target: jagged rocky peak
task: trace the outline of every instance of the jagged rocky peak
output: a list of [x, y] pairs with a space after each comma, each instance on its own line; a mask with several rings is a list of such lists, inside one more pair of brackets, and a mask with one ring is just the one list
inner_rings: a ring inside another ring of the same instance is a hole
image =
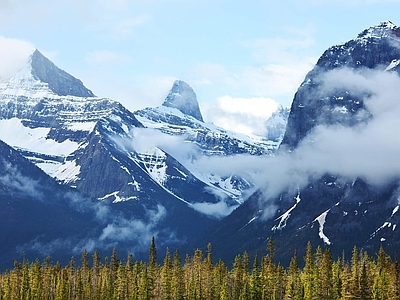
[[291, 109], [285, 134], [281, 145], [290, 149], [296, 148], [298, 144], [316, 125], [328, 125], [339, 124], [350, 127], [369, 120], [372, 116], [364, 104], [364, 98], [367, 94], [352, 92], [345, 88], [333, 91], [322, 88], [326, 79], [324, 76], [329, 72], [346, 68], [353, 71], [370, 69], [379, 72], [392, 71], [400, 74], [400, 28], [389, 21], [385, 21], [362, 31], [357, 37], [342, 44], [333, 46], [327, 49], [319, 59], [316, 65], [307, 75], [304, 81], [295, 94]]
[[49, 89], [56, 94], [60, 96], [94, 97], [95, 96], [90, 90], [86, 88], [80, 80], [76, 78], [64, 71], [58, 68], [57, 66], [44, 56], [36, 49], [31, 56], [31, 73], [35, 79], [48, 84]]
[[163, 104], [163, 106], [174, 108], [178, 109], [178, 110], [187, 115], [189, 115], [202, 122], [204, 122], [200, 110], [196, 95], [194, 91], [190, 86], [190, 85], [185, 82], [181, 80], [176, 80], [173, 85]]
[[382, 38], [387, 37], [393, 34], [394, 34], [399, 37], [400, 32], [398, 31], [400, 31], [399, 27], [390, 21], [384, 21], [379, 24], [366, 29], [357, 36], [357, 39], [361, 39], [378, 38]]

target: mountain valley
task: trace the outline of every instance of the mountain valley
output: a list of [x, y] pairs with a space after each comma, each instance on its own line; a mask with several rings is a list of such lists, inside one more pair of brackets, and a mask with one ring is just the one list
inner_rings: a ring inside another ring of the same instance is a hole
[[[348, 42], [328, 48], [297, 90], [290, 109], [281, 106], [265, 123], [267, 136], [252, 136], [229, 131], [204, 121], [194, 90], [184, 81], [176, 80], [162, 105], [131, 112], [115, 100], [98, 97], [79, 80], [60, 69], [35, 49], [15, 76], [0, 82], [0, 134], [1, 174], [0, 181], [2, 225], [5, 229], [0, 237], [6, 257], [26, 255], [30, 257], [50, 255], [63, 260], [83, 250], [119, 248], [121, 253], [132, 252], [138, 258], [146, 258], [150, 240], [153, 235], [161, 248], [193, 250], [213, 243], [213, 255], [232, 262], [238, 252], [263, 253], [268, 239], [272, 236], [279, 251], [277, 259], [287, 265], [295, 249], [306, 249], [307, 242], [332, 249], [334, 256], [349, 256], [354, 245], [375, 254], [382, 244], [390, 254], [396, 254], [400, 243], [398, 225], [400, 201], [398, 152], [400, 143], [396, 133], [400, 108], [398, 99], [400, 48], [400, 28], [387, 20], [365, 30]], [[1, 267], [10, 265], [10, 261], [2, 260]]]

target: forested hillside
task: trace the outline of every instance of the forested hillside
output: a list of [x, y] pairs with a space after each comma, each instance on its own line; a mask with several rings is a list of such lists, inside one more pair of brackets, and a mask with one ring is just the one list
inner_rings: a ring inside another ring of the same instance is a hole
[[212, 257], [212, 248], [209, 243], [206, 254], [197, 248], [192, 256], [187, 255], [183, 261], [177, 250], [172, 255], [167, 249], [162, 265], [157, 263], [157, 251], [153, 238], [149, 251], [149, 262], [134, 261], [132, 255], [120, 260], [116, 248], [112, 251], [111, 256], [101, 259], [98, 250], [91, 255], [85, 250], [77, 263], [72, 256], [70, 263], [63, 267], [58, 262], [53, 264], [50, 257], [41, 262], [37, 260], [33, 262], [15, 262], [14, 269], [0, 274], [0, 299], [156, 299], [310, 299], [400, 299], [400, 274], [398, 262], [389, 257], [381, 247], [375, 258], [354, 247], [353, 254], [349, 259], [343, 257], [333, 260], [329, 248], [324, 250], [318, 247], [313, 251], [311, 243], [308, 243], [305, 258], [298, 258], [295, 252], [288, 268], [274, 262], [275, 247], [271, 238], [268, 243], [266, 254], [255, 258], [251, 262], [248, 254], [237, 255], [232, 266], [228, 266], [221, 260], [215, 263]]

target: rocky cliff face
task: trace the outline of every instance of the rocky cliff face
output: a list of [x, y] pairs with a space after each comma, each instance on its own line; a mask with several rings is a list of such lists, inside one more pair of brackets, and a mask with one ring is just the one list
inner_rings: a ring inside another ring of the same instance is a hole
[[185, 82], [181, 80], [174, 81], [174, 83], [172, 88], [164, 101], [163, 106], [174, 108], [178, 109], [180, 111], [184, 114], [192, 117], [199, 121], [204, 122], [201, 114], [196, 95], [192, 88]]
[[0, 269], [11, 269], [16, 258], [17, 259], [24, 257], [30, 260], [37, 258], [42, 259], [51, 253], [54, 259], [60, 260], [64, 263], [68, 263], [68, 256], [76, 255], [76, 250], [80, 247], [80, 243], [85, 241], [89, 235], [95, 236], [101, 233], [102, 222], [96, 219], [95, 208], [98, 204], [69, 187], [60, 185], [50, 177], [11, 147], [0, 141], [0, 225], [2, 229], [0, 235], [0, 246], [2, 254], [0, 261]]
[[33, 77], [38, 80], [44, 83], [47, 83], [49, 88], [54, 94], [62, 96], [67, 96], [67, 95], [79, 97], [96, 97], [93, 93], [84, 86], [82, 82], [56, 66], [49, 60], [45, 57], [37, 50], [35, 50], [31, 57], [32, 73]]
[[321, 89], [324, 83], [324, 74], [333, 70], [346, 68], [355, 70], [376, 69], [384, 70], [389, 68], [393, 71], [399, 70], [396, 63], [400, 57], [400, 29], [391, 22], [383, 22], [378, 25], [365, 30], [354, 39], [340, 45], [333, 46], [326, 50], [319, 59], [314, 69], [309, 72], [294, 97], [291, 108], [286, 131], [281, 146], [294, 149], [316, 125], [326, 125], [339, 124], [347, 126], [353, 126], [362, 122], [366, 122], [370, 119], [371, 115], [364, 103], [364, 98], [369, 95], [352, 92], [347, 89], [341, 89], [334, 92]]
[[[264, 188], [255, 193], [249, 200], [216, 226], [216, 230], [200, 241], [199, 245], [207, 240], [212, 242], [215, 255], [234, 258], [235, 253], [246, 250], [252, 253], [263, 251], [266, 241], [272, 235], [279, 250], [279, 259], [286, 264], [295, 250], [304, 249], [309, 240], [315, 246], [330, 247], [335, 257], [341, 256], [343, 250], [348, 258], [351, 254], [351, 249], [355, 245], [374, 254], [382, 244], [391, 253], [395, 253], [400, 245], [400, 232], [397, 227], [399, 220], [399, 169], [385, 173], [394, 163], [390, 150], [398, 151], [398, 142], [391, 143], [390, 131], [394, 129], [392, 123], [386, 124], [383, 120], [397, 117], [389, 112], [399, 112], [397, 97], [399, 78], [397, 74], [400, 55], [400, 45], [399, 28], [390, 22], [384, 22], [362, 32], [354, 39], [341, 45], [331, 47], [325, 51], [299, 88], [292, 103], [286, 131], [276, 159], [271, 161], [272, 171], [267, 174]], [[367, 173], [365, 167], [378, 160], [370, 174], [386, 173], [379, 182]], [[392, 157], [385, 160], [379, 158], [386, 155]], [[375, 140], [370, 145], [361, 142]], [[371, 146], [378, 151], [371, 154]], [[273, 183], [283, 185], [276, 189]], [[370, 131], [377, 132], [372, 137]], [[280, 176], [282, 180], [274, 180]]]
[[[246, 199], [254, 184], [244, 172], [238, 174], [224, 167], [222, 173], [215, 171], [215, 164], [205, 169], [202, 164], [210, 158], [222, 159], [242, 154], [257, 156], [272, 154], [280, 142], [237, 134], [203, 122], [196, 96], [190, 86], [182, 81], [175, 82], [163, 105], [156, 108], [149, 108], [133, 113], [129, 111], [119, 103], [110, 99], [98, 98], [77, 79], [58, 68], [36, 50], [26, 61], [25, 66], [12, 77], [0, 81], [0, 139], [6, 142], [38, 171], [47, 173], [52, 186], [66, 189], [71, 197], [63, 198], [67, 206], [73, 204], [67, 217], [74, 214], [74, 208], [82, 219], [82, 234], [71, 238], [67, 232], [59, 235], [64, 241], [57, 240], [57, 234], [50, 234], [48, 239], [35, 239], [33, 231], [27, 238], [27, 250], [50, 249], [49, 256], [55, 251], [88, 246], [103, 249], [116, 246], [123, 251], [134, 251], [137, 257], [145, 257], [151, 236], [156, 236], [160, 246], [176, 247], [191, 237], [201, 233], [218, 219], [226, 216]], [[29, 215], [18, 233], [22, 232], [34, 216]], [[54, 210], [54, 219], [59, 218], [59, 210]], [[22, 237], [14, 247], [21, 246]], [[52, 205], [42, 209], [52, 211]], [[12, 190], [6, 197], [14, 197]], [[47, 229], [42, 230], [47, 237]]]

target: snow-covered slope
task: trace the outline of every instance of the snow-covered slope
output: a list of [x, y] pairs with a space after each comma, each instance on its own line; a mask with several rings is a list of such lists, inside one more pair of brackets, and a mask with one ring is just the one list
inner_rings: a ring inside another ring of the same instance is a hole
[[[127, 249], [135, 243], [135, 251], [146, 250], [151, 236], [157, 236], [159, 245], [175, 247], [184, 241], [203, 232], [218, 219], [226, 216], [243, 203], [255, 188], [253, 179], [243, 167], [233, 169], [224, 159], [235, 159], [236, 155], [257, 157], [272, 155], [279, 144], [279, 138], [272, 141], [262, 138], [234, 133], [203, 122], [196, 96], [190, 86], [182, 81], [175, 82], [163, 105], [159, 107], [146, 109], [132, 113], [119, 103], [110, 99], [97, 97], [77, 79], [60, 69], [36, 50], [30, 54], [12, 77], [0, 79], [0, 140], [5, 142], [53, 178], [55, 186], [73, 188], [78, 198], [68, 198], [79, 208], [79, 200], [84, 195], [94, 200], [90, 213], [97, 215], [94, 227], [85, 232], [88, 239], [86, 246], [107, 248], [114, 244]], [[47, 246], [59, 245], [59, 250], [70, 245], [49, 239]], [[70, 242], [66, 233], [63, 239]]]
[[[95, 199], [101, 206], [93, 202], [91, 213], [95, 214], [98, 222], [95, 229], [88, 225], [84, 232], [87, 240], [81, 246], [105, 248], [115, 245], [137, 252], [146, 251], [151, 236], [157, 236], [159, 244], [175, 247], [190, 236], [196, 235], [214, 222], [213, 214], [194, 207], [195, 203], [219, 203], [220, 199], [205, 188], [209, 186], [193, 176], [175, 158], [161, 150], [153, 152], [146, 156], [136, 151], [132, 146], [134, 139], [133, 132], [144, 127], [134, 116], [118, 102], [108, 99], [95, 97], [79, 80], [59, 69], [35, 50], [13, 77], [3, 79], [0, 83], [0, 138], [59, 182], [53, 185], [61, 187], [67, 185], [75, 189], [77, 197], [68, 199], [80, 210], [82, 195]], [[71, 240], [66, 233], [59, 236], [48, 236], [42, 249], [60, 249], [70, 247]], [[27, 248], [39, 248], [42, 239], [29, 236]], [[28, 231], [23, 222], [18, 232]], [[52, 216], [51, 204], [46, 212]], [[42, 228], [41, 233], [46, 234], [48, 228]], [[6, 185], [4, 191], [10, 190]], [[7, 197], [14, 197], [11, 193]]]
[[204, 214], [218, 217], [225, 216], [246, 199], [246, 192], [255, 187], [249, 178], [226, 170], [223, 174], [203, 167], [201, 160], [205, 157], [222, 157], [236, 155], [271, 155], [279, 144], [279, 139], [272, 141], [263, 138], [238, 134], [204, 123], [194, 91], [188, 84], [182, 81], [176, 81], [162, 106], [138, 111], [133, 114], [116, 101], [97, 97], [77, 79], [57, 67], [35, 49], [15, 75], [0, 82], [0, 139], [17, 149], [32, 162], [57, 180], [99, 200], [117, 203], [130, 200], [154, 207], [161, 196], [166, 193], [176, 200]]
[[348, 42], [328, 48], [322, 55], [315, 66], [307, 75], [294, 97], [290, 112], [286, 131], [271, 172], [266, 172], [264, 187], [251, 196], [247, 201], [216, 226], [214, 232], [199, 240], [196, 246], [200, 246], [207, 240], [213, 244], [213, 254], [233, 259], [237, 253], [246, 250], [252, 252], [263, 251], [267, 239], [272, 235], [279, 250], [279, 260], [288, 264], [295, 250], [305, 249], [307, 242], [324, 247], [329, 246], [335, 257], [345, 254], [349, 258], [354, 245], [374, 254], [382, 244], [389, 253], [396, 253], [400, 244], [400, 234], [399, 227], [400, 217], [398, 213], [400, 172], [397, 156], [399, 152], [398, 129], [400, 70], [397, 63], [400, 58], [400, 28], [388, 21], [367, 29]]
[[[271, 127], [271, 136], [275, 127], [275, 139], [268, 139], [264, 137], [241, 134], [229, 131], [204, 122], [199, 110], [193, 110], [197, 113], [184, 113], [188, 107], [198, 107], [195, 93], [187, 83], [177, 79], [162, 106], [140, 110], [134, 113], [136, 117], [145, 127], [146, 136], [152, 135], [152, 132], [157, 131], [158, 140], [153, 143], [168, 151], [173, 155], [180, 158], [180, 162], [193, 174], [211, 187], [217, 187], [241, 203], [246, 199], [248, 190], [254, 188], [254, 184], [249, 176], [245, 177], [241, 174], [237, 174], [234, 170], [222, 173], [218, 173], [216, 165], [211, 170], [201, 166], [202, 158], [206, 157], [216, 159], [230, 157], [237, 155], [252, 155], [257, 156], [272, 155], [278, 147], [283, 135], [286, 120], [283, 108], [275, 113], [276, 118], [267, 127]], [[175, 144], [179, 142], [181, 146]]]

